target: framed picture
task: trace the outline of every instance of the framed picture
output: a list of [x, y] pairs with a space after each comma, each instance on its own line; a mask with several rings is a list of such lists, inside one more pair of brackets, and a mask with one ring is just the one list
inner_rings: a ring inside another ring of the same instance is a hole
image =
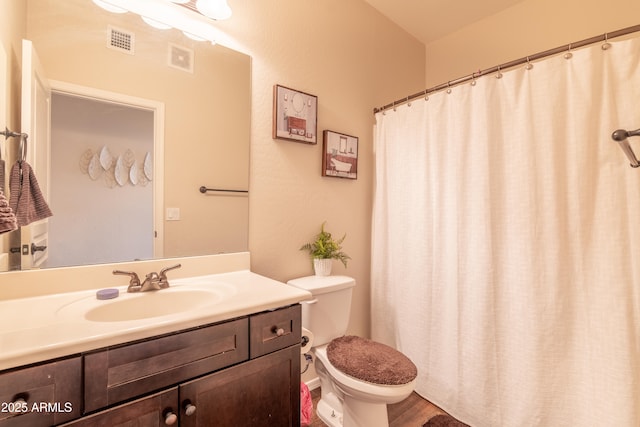
[[275, 84], [274, 89], [273, 135], [273, 138], [284, 139], [311, 144], [317, 144], [317, 97], [313, 95], [288, 88]]
[[323, 135], [323, 148], [322, 171], [323, 176], [353, 179], [357, 179], [358, 157], [358, 138], [356, 137], [328, 130], [324, 130]]

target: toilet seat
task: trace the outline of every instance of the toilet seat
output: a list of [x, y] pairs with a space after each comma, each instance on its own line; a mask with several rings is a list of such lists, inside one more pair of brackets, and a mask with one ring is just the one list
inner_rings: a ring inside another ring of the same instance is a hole
[[344, 373], [359, 380], [380, 385], [404, 385], [415, 379], [417, 375], [417, 369], [415, 365], [407, 356], [387, 345], [357, 336], [344, 336], [332, 340], [327, 347], [327, 357], [333, 366]]
[[314, 348], [315, 356], [323, 365], [336, 386], [344, 392], [358, 395], [361, 399], [366, 400], [380, 401], [383, 400], [387, 403], [395, 403], [404, 399], [414, 390], [416, 379], [404, 385], [381, 385], [363, 381], [348, 375], [337, 369], [330, 361], [327, 355], [327, 345]]

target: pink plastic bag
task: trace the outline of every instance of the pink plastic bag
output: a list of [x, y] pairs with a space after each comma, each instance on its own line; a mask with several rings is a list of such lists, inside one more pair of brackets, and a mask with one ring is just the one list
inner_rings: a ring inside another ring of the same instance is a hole
[[300, 406], [301, 410], [300, 417], [301, 427], [306, 427], [310, 426], [312, 417], [313, 407], [310, 391], [305, 383], [301, 381], [300, 390], [301, 394], [300, 401]]

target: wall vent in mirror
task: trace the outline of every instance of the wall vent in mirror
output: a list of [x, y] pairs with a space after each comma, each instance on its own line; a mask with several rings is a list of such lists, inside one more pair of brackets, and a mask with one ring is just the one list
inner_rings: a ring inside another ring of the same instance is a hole
[[193, 73], [194, 69], [193, 70], [194, 64], [193, 65], [194, 57], [193, 50], [189, 49], [185, 47], [170, 43], [169, 46], [169, 66], [188, 72]]
[[126, 53], [130, 54], [134, 54], [134, 48], [135, 36], [133, 33], [110, 26], [108, 28], [108, 37], [107, 44], [110, 48]]

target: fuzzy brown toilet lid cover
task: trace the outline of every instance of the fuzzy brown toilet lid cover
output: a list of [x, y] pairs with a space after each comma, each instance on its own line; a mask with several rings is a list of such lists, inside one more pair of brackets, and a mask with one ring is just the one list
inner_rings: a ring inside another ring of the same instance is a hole
[[364, 338], [353, 336], [345, 336], [332, 340], [327, 347], [327, 356], [332, 365], [342, 372], [357, 379], [380, 385], [405, 385], [417, 377], [417, 369], [414, 363], [403, 354], [389, 346]]

